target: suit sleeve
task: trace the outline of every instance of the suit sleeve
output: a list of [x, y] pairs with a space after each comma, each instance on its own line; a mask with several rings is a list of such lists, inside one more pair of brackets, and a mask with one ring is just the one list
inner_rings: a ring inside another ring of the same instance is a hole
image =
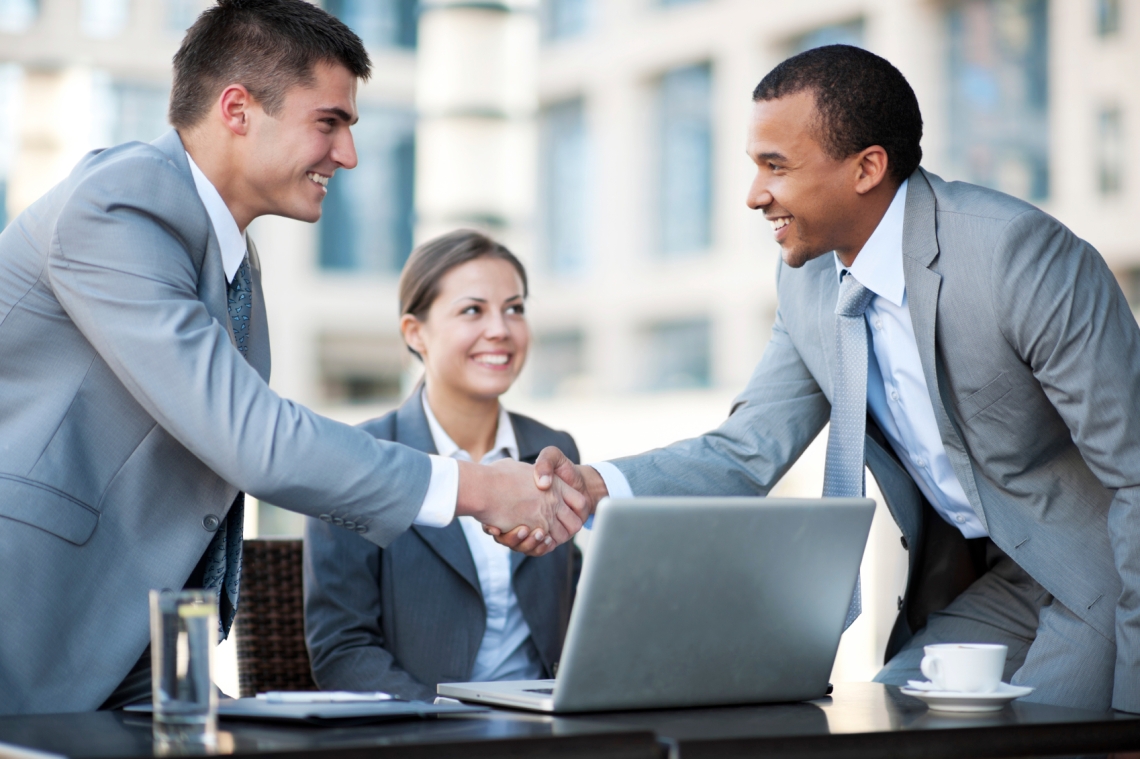
[[765, 495], [799, 457], [828, 421], [830, 405], [796, 349], [785, 326], [781, 308], [775, 321], [771, 339], [747, 387], [735, 400], [729, 417], [720, 427], [706, 434], [637, 456], [619, 459], [612, 462], [627, 479], [635, 495], [697, 495], [746, 496]]
[[315, 682], [322, 690], [383, 691], [411, 700], [432, 700], [435, 696], [434, 688], [421, 682], [401, 667], [386, 648], [381, 622], [382, 608], [380, 583], [382, 549], [347, 531], [310, 517], [306, 521], [303, 552], [305, 632]]
[[396, 444], [376, 440], [363, 431], [329, 420], [275, 394], [232, 345], [227, 327], [218, 323], [198, 298], [199, 271], [191, 251], [205, 249], [204, 218], [191, 181], [163, 158], [142, 156], [103, 167], [78, 186], [59, 217], [49, 254], [48, 275], [55, 295], [74, 323], [136, 400], [162, 428], [227, 482], [254, 496], [310, 516], [327, 509], [364, 528], [367, 539], [385, 546], [412, 523], [423, 501], [432, 468], [426, 455]]
[[1051, 217], [1033, 209], [1011, 220], [997, 245], [991, 266], [992, 302], [1005, 338], [1026, 362], [1066, 424], [1084, 460], [1105, 487], [1116, 492], [1109, 508], [1108, 524], [1114, 559], [1123, 587], [1117, 603], [1115, 628], [1117, 649], [1113, 708], [1140, 713], [1140, 530], [1140, 413], [1140, 330], [1113, 275], [1097, 252]]

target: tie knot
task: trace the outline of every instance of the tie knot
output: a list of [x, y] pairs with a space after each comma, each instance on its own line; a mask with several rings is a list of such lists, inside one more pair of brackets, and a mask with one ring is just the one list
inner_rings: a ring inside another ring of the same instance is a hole
[[850, 272], [844, 272], [839, 291], [835, 312], [837, 316], [854, 317], [862, 317], [873, 296], [873, 292], [864, 287]]

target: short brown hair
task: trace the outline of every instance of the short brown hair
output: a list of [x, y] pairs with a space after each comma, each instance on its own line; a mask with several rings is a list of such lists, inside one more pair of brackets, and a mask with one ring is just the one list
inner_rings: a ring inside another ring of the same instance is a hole
[[[442, 278], [451, 270], [470, 261], [482, 258], [492, 258], [506, 261], [514, 267], [522, 282], [524, 299], [528, 294], [528, 283], [526, 271], [520, 260], [504, 246], [485, 235], [474, 230], [460, 229], [429, 240], [414, 249], [402, 270], [398, 291], [400, 315], [411, 314], [422, 321], [439, 295]], [[409, 347], [412, 353], [417, 353]]]
[[218, 4], [203, 13], [190, 28], [173, 60], [174, 76], [168, 117], [172, 126], [182, 129], [193, 127], [203, 119], [221, 90], [229, 84], [241, 83], [269, 115], [276, 116], [283, 104], [286, 92], [295, 85], [312, 85], [314, 65], [320, 62], [342, 65], [357, 78], [366, 79], [370, 76], [371, 64], [363, 43], [346, 25], [322, 9], [304, 0], [219, 0]]

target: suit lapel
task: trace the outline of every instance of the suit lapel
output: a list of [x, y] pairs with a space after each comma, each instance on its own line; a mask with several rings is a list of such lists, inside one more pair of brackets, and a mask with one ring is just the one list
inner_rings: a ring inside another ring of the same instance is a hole
[[[198, 297], [204, 304], [209, 314], [225, 327], [231, 344], [236, 345], [229, 315], [227, 285], [218, 238], [204, 206], [200, 204], [202, 214], [207, 218], [208, 234], [207, 247], [201, 260], [198, 281]], [[268, 382], [269, 372], [268, 334], [260, 288], [260, 268], [256, 273], [251, 273], [255, 295], [254, 303], [255, 315], [254, 324], [260, 321], [259, 334], [255, 337], [251, 326], [251, 339], [256, 344], [261, 343], [263, 347], [257, 349], [259, 363], [253, 364]], [[184, 146], [177, 131], [172, 129], [151, 143], [165, 154], [170, 160], [186, 177], [193, 186], [193, 178]], [[260, 308], [260, 318], [255, 317]], [[195, 256], [199, 251], [191, 251]]]
[[[413, 525], [411, 529], [447, 564], [470, 584], [481, 596], [481, 589], [475, 564], [462, 527], [457, 518], [446, 526], [441, 528]], [[423, 388], [422, 383], [398, 409], [396, 419], [396, 442], [430, 454], [438, 454], [423, 408], [422, 399]]]
[[820, 314], [820, 343], [822, 347], [826, 370], [821, 387], [826, 397], [831, 400], [837, 361], [836, 348], [836, 319], [835, 312], [838, 296], [838, 279], [833, 260], [834, 252], [823, 257], [826, 262], [826, 266], [820, 266], [818, 286], [814, 290], [821, 298], [818, 310]]
[[936, 205], [933, 191], [920, 170], [911, 175], [907, 196], [903, 240], [903, 266], [909, 308], [924, 376], [943, 442], [958, 479], [980, 520], [986, 527], [986, 520], [978, 495], [971, 464], [963, 443], [947, 412], [940, 389], [936, 342], [937, 313], [942, 276], [931, 268], [939, 254], [936, 232]]

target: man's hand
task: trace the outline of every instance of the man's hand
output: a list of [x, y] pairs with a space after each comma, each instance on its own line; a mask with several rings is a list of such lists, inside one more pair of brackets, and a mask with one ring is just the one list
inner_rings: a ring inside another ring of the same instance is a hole
[[[549, 446], [541, 452], [535, 464], [533, 473], [535, 486], [541, 491], [556, 490], [569, 490], [582, 497], [583, 508], [572, 507], [583, 524], [594, 511], [598, 502], [609, 494], [604, 481], [595, 469], [588, 466], [574, 465], [557, 447]], [[483, 528], [500, 543], [518, 551], [534, 555], [533, 550], [541, 543], [540, 536], [536, 537], [524, 525], [505, 533], [493, 526]]]
[[460, 462], [459, 494], [456, 515], [470, 515], [482, 522], [489, 533], [497, 535], [504, 533], [522, 536], [511, 547], [533, 556], [540, 556], [572, 538], [582, 526], [587, 507], [585, 496], [560, 481], [548, 480], [541, 489], [536, 486], [536, 478], [530, 465], [506, 459], [489, 466]]

